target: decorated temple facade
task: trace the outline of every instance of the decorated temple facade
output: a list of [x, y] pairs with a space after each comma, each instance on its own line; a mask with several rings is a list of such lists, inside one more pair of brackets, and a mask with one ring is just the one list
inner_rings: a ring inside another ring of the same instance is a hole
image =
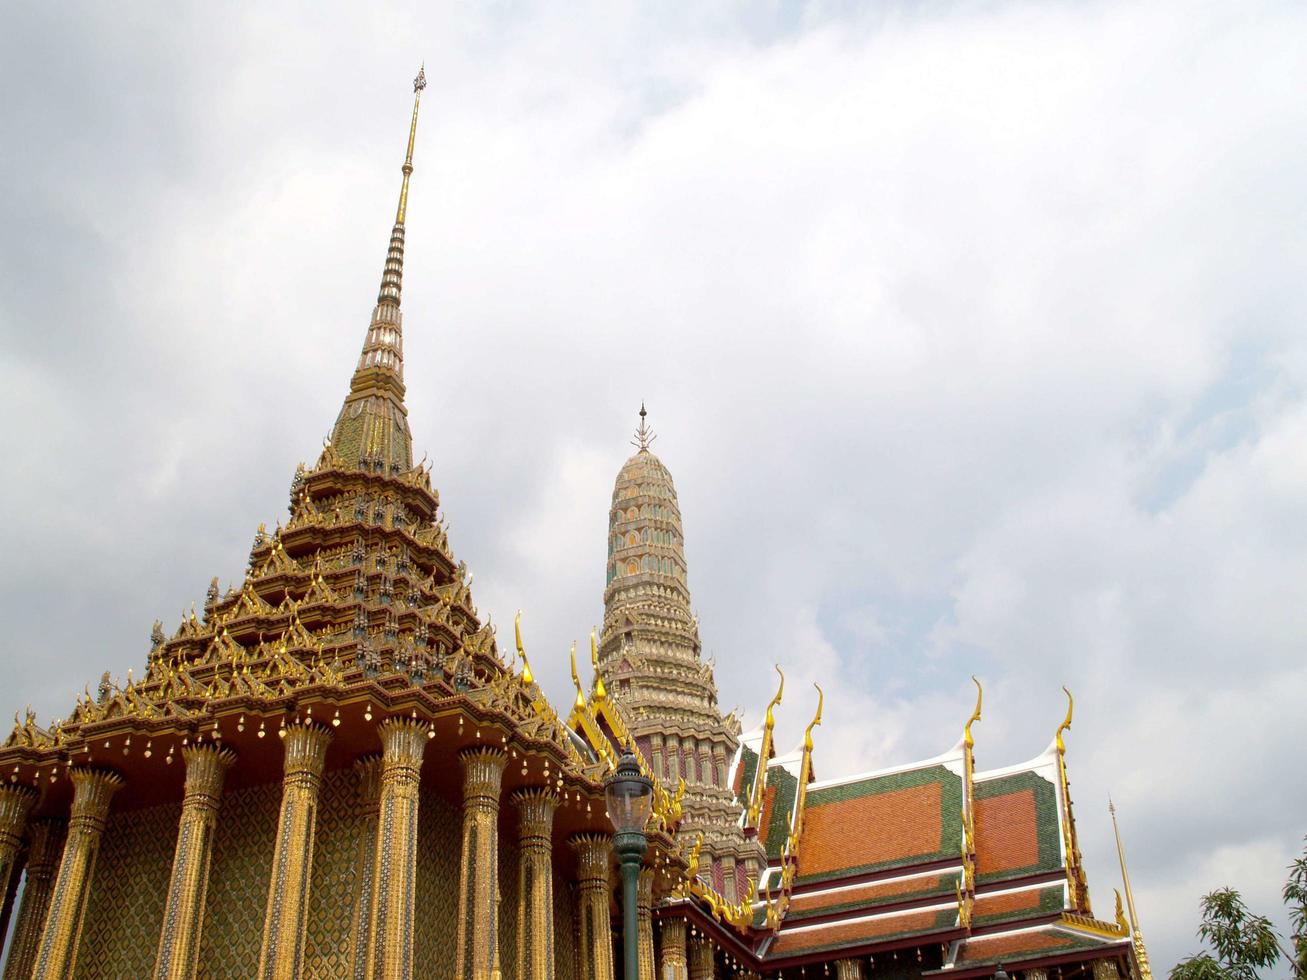
[[1046, 751], [1024, 766], [977, 772], [973, 751], [981, 698], [954, 747], [936, 758], [857, 776], [815, 776], [823, 696], [796, 748], [778, 752], [773, 735], [785, 677], [752, 731], [721, 709], [692, 610], [681, 515], [670, 471], [654, 453], [643, 407], [633, 454], [620, 469], [610, 505], [603, 629], [591, 638], [588, 682], [571, 659], [576, 698], [564, 718], [539, 689], [521, 635], [507, 652], [474, 605], [467, 568], [455, 557], [428, 466], [415, 463], [405, 401], [402, 297], [406, 211], [424, 74], [418, 74], [397, 211], [377, 299], [343, 406], [315, 464], [295, 469], [286, 523], [257, 529], [241, 584], [222, 591], [217, 582], [171, 633], [156, 622], [139, 676], [104, 677], [55, 722], [24, 714], [0, 751], [0, 928], [10, 937], [2, 980], [74, 978], [456, 978], [460, 980], [621, 980], [616, 869], [602, 791], [622, 752], [632, 750], [654, 786], [648, 850], [638, 887], [640, 978], [990, 976], [1001, 966], [1023, 980], [1152, 980], [1122, 857], [1129, 911], [1095, 919], [1076, 835], [1066, 759], [1071, 710]]

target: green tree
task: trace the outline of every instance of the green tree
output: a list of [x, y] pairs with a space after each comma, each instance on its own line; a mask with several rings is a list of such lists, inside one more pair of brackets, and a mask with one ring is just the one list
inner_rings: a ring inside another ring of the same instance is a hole
[[1202, 922], [1196, 934], [1212, 948], [1185, 959], [1170, 971], [1169, 980], [1259, 980], [1258, 970], [1271, 968], [1283, 957], [1289, 964], [1292, 976], [1307, 980], [1307, 848], [1304, 854], [1292, 863], [1282, 895], [1287, 908], [1293, 932], [1289, 946], [1285, 945], [1267, 917], [1254, 914], [1247, 908], [1238, 891], [1227, 887], [1213, 891], [1202, 898]]

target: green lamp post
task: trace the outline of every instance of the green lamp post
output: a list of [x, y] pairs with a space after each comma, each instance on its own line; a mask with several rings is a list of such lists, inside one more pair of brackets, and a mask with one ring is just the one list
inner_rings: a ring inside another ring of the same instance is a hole
[[638, 878], [647, 843], [645, 828], [651, 809], [653, 788], [652, 781], [641, 772], [634, 754], [628, 750], [622, 756], [615, 771], [606, 782], [605, 791], [608, 816], [614, 828], [613, 846], [621, 868], [623, 895], [624, 980], [639, 980], [638, 918], [637, 901]]

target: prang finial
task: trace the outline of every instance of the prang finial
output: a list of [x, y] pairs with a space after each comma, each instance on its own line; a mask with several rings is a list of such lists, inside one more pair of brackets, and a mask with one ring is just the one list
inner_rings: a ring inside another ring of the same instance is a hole
[[421, 92], [427, 85], [423, 64], [413, 82], [415, 98], [405, 161], [402, 170], [403, 178], [399, 203], [397, 210], [396, 225], [403, 225], [406, 217], [406, 209], [410, 177], [413, 170], [413, 155]]
[[420, 67], [419, 73], [414, 80], [414, 93], [420, 93], [427, 85], [424, 68], [424, 61]]
[[648, 428], [646, 420], [648, 414], [642, 401], [639, 413], [640, 423], [635, 433], [635, 439], [631, 444], [641, 452], [647, 452], [652, 442], [656, 439], [656, 435]]

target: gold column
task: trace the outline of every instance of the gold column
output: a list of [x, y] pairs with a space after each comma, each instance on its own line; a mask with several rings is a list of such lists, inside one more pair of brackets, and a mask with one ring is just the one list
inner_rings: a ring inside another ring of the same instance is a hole
[[660, 925], [661, 980], [688, 980], [688, 970], [686, 944], [686, 923], [684, 919], [663, 919]]
[[520, 846], [517, 969], [517, 980], [554, 980], [554, 938], [552, 872], [552, 827], [557, 798], [548, 788], [522, 789], [512, 796], [520, 817], [519, 842]]
[[37, 798], [36, 791], [24, 785], [12, 784], [0, 787], [0, 897], [8, 892], [11, 878], [14, 874], [26, 827], [28, 814]]
[[157, 980], [179, 980], [195, 975], [219, 802], [226, 771], [237, 757], [232, 750], [213, 745], [202, 746], [197, 744], [182, 749], [186, 770], [183, 804], [154, 974]]
[[580, 974], [591, 980], [613, 980], [612, 939], [609, 899], [609, 861], [611, 850], [611, 838], [608, 834], [588, 833], [574, 836], [570, 842], [578, 856], [578, 917], [580, 928]]
[[714, 980], [714, 958], [712, 948], [706, 938], [701, 935], [692, 940], [689, 950], [689, 974], [690, 980]]
[[368, 979], [381, 980], [409, 980], [413, 970], [413, 941], [416, 889], [417, 840], [420, 772], [427, 740], [427, 725], [416, 720], [390, 719], [380, 725], [383, 754], [374, 863], [375, 869], [369, 929]]
[[48, 909], [54, 878], [62, 852], [67, 828], [64, 820], [37, 820], [32, 823], [25, 884], [3, 980], [27, 980], [31, 977], [43, 925]]
[[864, 972], [863, 974], [862, 960], [844, 959], [836, 962], [836, 974], [837, 980], [863, 980]]
[[498, 945], [498, 833], [497, 820], [502, 775], [508, 757], [501, 750], [488, 748], [470, 748], [458, 753], [464, 772], [463, 837], [461, 863], [456, 976], [463, 980], [497, 980], [500, 960]]
[[268, 893], [258, 974], [260, 980], [281, 980], [301, 976], [304, 940], [318, 801], [330, 730], [312, 723], [295, 723], [285, 728], [283, 793]]
[[124, 781], [116, 772], [77, 766], [70, 774], [74, 789], [67, 839], [38, 948], [32, 980], [61, 980], [73, 976], [83, 919], [93, 877], [96, 860], [112, 797]]
[[366, 980], [369, 960], [369, 936], [375, 887], [375, 862], [382, 765], [382, 757], [378, 754], [369, 754], [356, 760], [354, 768], [358, 781], [358, 796], [361, 827], [356, 865], [355, 881], [359, 884], [352, 915], [351, 946], [351, 976], [356, 980]]
[[639, 874], [637, 892], [637, 908], [639, 969], [641, 977], [655, 978], [654, 942], [653, 938], [652, 915], [654, 872], [652, 868], [642, 868]]

